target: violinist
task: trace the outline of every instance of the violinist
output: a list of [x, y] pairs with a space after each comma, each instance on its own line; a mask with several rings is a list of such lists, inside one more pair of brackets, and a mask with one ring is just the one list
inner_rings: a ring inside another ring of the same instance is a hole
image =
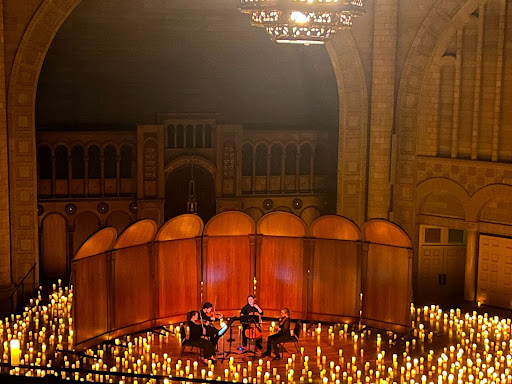
[[217, 328], [212, 325], [215, 320], [222, 317], [222, 315], [213, 312], [213, 304], [209, 302], [205, 302], [200, 312], [199, 317], [205, 326], [206, 330], [206, 335], [210, 340], [214, 348], [216, 348], [219, 337], [218, 335], [219, 331]]
[[206, 333], [206, 329], [199, 318], [199, 311], [190, 311], [187, 315], [187, 324], [189, 336], [188, 337], [191, 346], [196, 346], [203, 350], [203, 355], [204, 357], [203, 362], [207, 363], [209, 358], [210, 359], [215, 362], [216, 361], [214, 348], [211, 342], [205, 339]]
[[[243, 331], [242, 333], [243, 347], [247, 347], [247, 340], [246, 331], [252, 327], [255, 327], [260, 331], [256, 333], [260, 335], [256, 340], [256, 349], [262, 349], [262, 345], [261, 328], [259, 325], [263, 311], [256, 302], [256, 298], [252, 295], [247, 296], [247, 304], [241, 309], [240, 314], [243, 321]], [[247, 324], [247, 322], [252, 322], [252, 323]]]
[[278, 344], [289, 339], [290, 335], [290, 322], [291, 324], [290, 315], [290, 310], [287, 308], [282, 308], [281, 311], [281, 316], [279, 320], [279, 325], [278, 327], [279, 331], [275, 334], [268, 337], [267, 342], [267, 348], [266, 352], [261, 357], [267, 357], [271, 356], [271, 349], [273, 349], [276, 356], [272, 360], [281, 360], [279, 352]]

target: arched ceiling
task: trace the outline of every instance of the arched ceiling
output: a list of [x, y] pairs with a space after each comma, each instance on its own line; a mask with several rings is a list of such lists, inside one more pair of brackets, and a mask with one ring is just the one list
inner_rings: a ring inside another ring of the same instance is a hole
[[236, 7], [237, 1], [231, 0], [83, 0], [61, 27], [54, 40], [46, 57], [39, 80], [36, 108], [37, 126], [41, 129], [50, 129], [75, 127], [82, 128], [108, 126], [133, 127], [138, 123], [155, 123], [156, 114], [170, 112], [200, 112], [219, 113], [220, 122], [241, 123], [251, 126], [337, 129], [338, 107], [336, 83], [331, 63], [324, 46], [285, 46], [276, 44], [269, 39], [264, 30], [250, 26], [248, 15], [241, 14]]

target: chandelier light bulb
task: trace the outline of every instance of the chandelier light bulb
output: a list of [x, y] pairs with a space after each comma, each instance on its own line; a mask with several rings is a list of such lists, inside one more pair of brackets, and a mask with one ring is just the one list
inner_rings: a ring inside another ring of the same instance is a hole
[[297, 23], [308, 23], [310, 20], [310, 16], [299, 11], [293, 11], [291, 14], [290, 20]]
[[310, 44], [322, 44], [339, 30], [351, 28], [354, 17], [364, 14], [364, 7], [363, 0], [240, 0], [240, 10], [244, 13], [251, 14], [251, 25], [265, 28], [273, 40], [279, 43]]

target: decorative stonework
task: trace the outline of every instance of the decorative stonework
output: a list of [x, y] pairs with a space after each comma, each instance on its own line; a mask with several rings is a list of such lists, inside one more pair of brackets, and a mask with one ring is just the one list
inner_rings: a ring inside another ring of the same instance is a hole
[[[368, 95], [366, 78], [360, 55], [350, 29], [338, 33], [326, 44], [333, 66], [338, 86], [339, 104], [339, 124], [337, 192], [337, 213], [350, 218], [361, 226], [366, 219], [366, 166], [368, 118]], [[350, 194], [346, 192], [346, 185], [351, 185]]]
[[418, 184], [426, 180], [433, 178], [444, 178], [452, 180], [464, 188], [469, 195], [473, 195], [475, 192], [484, 187], [493, 184], [503, 184], [512, 185], [512, 167], [507, 164], [497, 164], [466, 160], [459, 160], [423, 157], [417, 157], [416, 178]]
[[[438, 47], [462, 25], [467, 21], [467, 16], [482, 2], [477, 0], [454, 0], [449, 2], [444, 0], [438, 0], [434, 5], [425, 19], [414, 41], [402, 73], [397, 103], [396, 120], [398, 136], [396, 192], [394, 198], [395, 221], [405, 229], [411, 236], [414, 232], [415, 220], [414, 198], [410, 197], [417, 183], [416, 178], [417, 174], [416, 149], [418, 122], [420, 104], [419, 102], [425, 76]], [[417, 172], [423, 172], [420, 168]]]
[[[7, 113], [9, 149], [9, 162], [17, 166], [9, 168], [9, 199], [11, 222], [11, 244], [12, 276], [14, 281], [18, 281], [32, 264], [39, 261], [38, 252], [38, 238], [37, 215], [36, 185], [35, 126], [34, 107], [38, 76], [51, 41], [63, 22], [81, 0], [45, 0], [41, 4], [26, 30], [18, 49], [10, 75], [8, 96]], [[25, 222], [15, 220], [17, 216], [32, 216], [32, 224], [29, 228], [24, 226]], [[25, 200], [22, 190], [31, 190], [27, 195], [32, 197]]]

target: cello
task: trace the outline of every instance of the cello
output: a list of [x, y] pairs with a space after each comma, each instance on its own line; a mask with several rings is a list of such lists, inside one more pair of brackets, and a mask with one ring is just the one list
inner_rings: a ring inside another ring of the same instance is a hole
[[[261, 323], [261, 316], [259, 312], [253, 312], [249, 314], [251, 318], [253, 321], [244, 332], [247, 339], [254, 340], [260, 339], [262, 336], [262, 329], [260, 325]], [[257, 316], [257, 320], [255, 319]]]

